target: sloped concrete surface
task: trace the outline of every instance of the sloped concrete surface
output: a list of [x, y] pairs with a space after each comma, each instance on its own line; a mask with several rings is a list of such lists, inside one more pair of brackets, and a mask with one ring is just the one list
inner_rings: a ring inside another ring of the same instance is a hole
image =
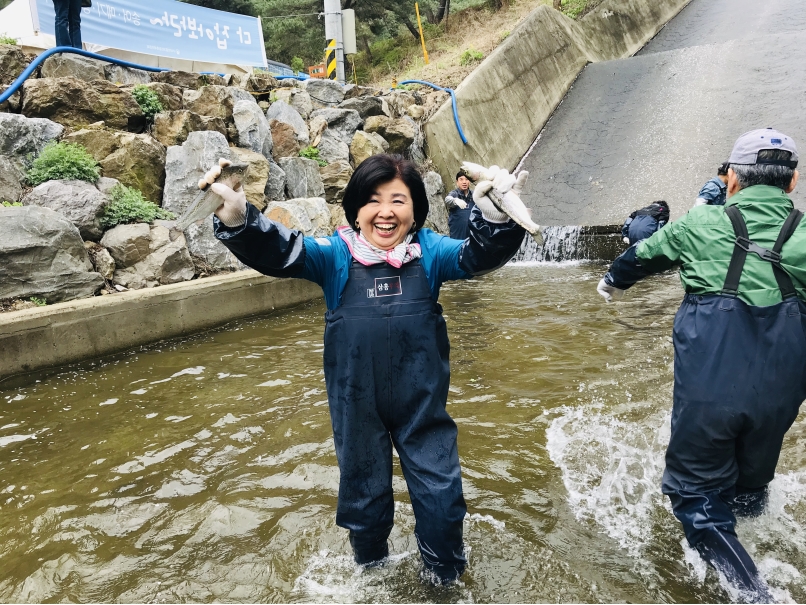
[[[806, 3], [790, 0], [772, 0], [768, 3], [749, 0], [695, 0], [652, 41], [646, 50], [672, 48], [661, 52], [646, 52], [632, 58], [588, 65], [547, 124], [530, 154], [520, 165], [532, 173], [523, 197], [539, 224], [618, 224], [632, 211], [660, 198], [670, 202], [673, 220], [690, 209], [702, 184], [716, 174], [716, 167], [728, 158], [733, 142], [742, 132], [771, 125], [791, 135], [806, 150], [806, 123], [802, 109], [806, 91]], [[797, 205], [803, 209], [803, 193], [793, 193]], [[731, 33], [727, 32], [736, 21], [746, 24]]]

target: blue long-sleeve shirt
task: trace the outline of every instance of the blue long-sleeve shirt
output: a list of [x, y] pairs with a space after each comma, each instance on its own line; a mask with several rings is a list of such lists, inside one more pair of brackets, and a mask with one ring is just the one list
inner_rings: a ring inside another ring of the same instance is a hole
[[[265, 217], [253, 205], [248, 205], [246, 221], [240, 228], [229, 228], [214, 217], [215, 235], [241, 262], [266, 275], [307, 279], [316, 283], [323, 289], [328, 310], [339, 307], [342, 292], [348, 280], [352, 257], [346, 244], [338, 235], [316, 238], [305, 236]], [[489, 223], [484, 220], [479, 209], [475, 208], [471, 214], [469, 234], [467, 240], [455, 240], [435, 233], [428, 229], [419, 229], [416, 240], [422, 248], [421, 262], [434, 299], [438, 299], [440, 287], [445, 281], [469, 278], [495, 270], [508, 262], [517, 251], [525, 234], [525, 230], [512, 221], [503, 224]]]

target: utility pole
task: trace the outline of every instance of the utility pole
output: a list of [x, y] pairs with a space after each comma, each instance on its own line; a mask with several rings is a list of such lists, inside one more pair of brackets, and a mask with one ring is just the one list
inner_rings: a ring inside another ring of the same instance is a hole
[[326, 76], [329, 79], [336, 80], [344, 85], [345, 81], [345, 63], [344, 42], [342, 24], [341, 0], [324, 0], [325, 30], [327, 41], [327, 45], [325, 50]]

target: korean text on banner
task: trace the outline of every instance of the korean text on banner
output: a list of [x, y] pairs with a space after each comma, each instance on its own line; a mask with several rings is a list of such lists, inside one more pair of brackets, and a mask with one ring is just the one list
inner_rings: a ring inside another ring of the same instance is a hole
[[[200, 7], [172, 0], [94, 0], [91, 8], [83, 8], [81, 16], [81, 33], [84, 42], [139, 53], [204, 62], [267, 67], [260, 22], [257, 18]], [[40, 32], [55, 35], [55, 13], [53, 0], [35, 0]]]

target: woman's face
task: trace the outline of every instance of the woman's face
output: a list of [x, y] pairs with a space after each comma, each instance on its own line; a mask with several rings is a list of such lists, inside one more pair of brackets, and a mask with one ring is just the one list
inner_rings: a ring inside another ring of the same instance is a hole
[[412, 228], [414, 221], [414, 207], [409, 188], [399, 177], [391, 181], [379, 184], [367, 203], [359, 209], [357, 217], [360, 231], [366, 240], [378, 248], [385, 250], [392, 249], [403, 241]]

